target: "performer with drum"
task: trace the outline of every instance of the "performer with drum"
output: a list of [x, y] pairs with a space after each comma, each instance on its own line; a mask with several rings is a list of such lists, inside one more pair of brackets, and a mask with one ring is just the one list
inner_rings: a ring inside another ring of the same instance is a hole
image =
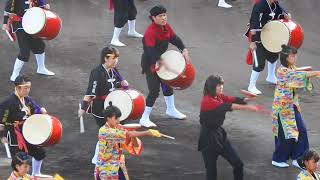
[[128, 24], [128, 35], [132, 37], [135, 37], [140, 38], [144, 36], [137, 32], [136, 31], [136, 20], [137, 10], [135, 5], [134, 0], [109, 0], [109, 1], [112, 5], [114, 8], [114, 29], [113, 36], [111, 41], [111, 45], [118, 46], [125, 46], [125, 44], [121, 42], [120, 43], [119, 37], [122, 30], [122, 29], [127, 22]]
[[[113, 47], [106, 47], [102, 49], [100, 57], [100, 64], [91, 71], [87, 90], [85, 95], [81, 103], [81, 108], [79, 111], [79, 117], [81, 117], [86, 111], [94, 117], [99, 128], [103, 126], [106, 122], [105, 118], [103, 117], [104, 103], [106, 96], [117, 88], [121, 87], [128, 87], [128, 82], [124, 79], [121, 76], [117, 69], [115, 68], [117, 64], [119, 56], [119, 50]], [[97, 158], [98, 148], [98, 143], [96, 147], [95, 155], [92, 160], [92, 163], [95, 164]]]
[[190, 60], [188, 52], [179, 36], [175, 33], [171, 27], [167, 22], [167, 12], [166, 8], [161, 5], [158, 5], [153, 7], [150, 11], [150, 18], [152, 22], [147, 29], [144, 35], [143, 41], [143, 47], [144, 51], [142, 55], [141, 63], [142, 71], [146, 76], [147, 83], [148, 85], [149, 93], [146, 99], [146, 107], [144, 112], [140, 120], [140, 124], [146, 127], [156, 127], [156, 124], [150, 121], [149, 117], [153, 106], [156, 100], [159, 95], [160, 87], [161, 86], [167, 107], [166, 114], [174, 118], [181, 119], [185, 119], [187, 115], [185, 115], [180, 112], [175, 108], [173, 92], [172, 88], [162, 83], [160, 79], [156, 73], [155, 65], [157, 61], [161, 64], [160, 57], [163, 53], [167, 51], [169, 43], [174, 45], [181, 50], [183, 55], [184, 55], [185, 59]]
[[[3, 22], [4, 22], [2, 29], [8, 31], [10, 26], [12, 25], [12, 29], [16, 34], [18, 41], [19, 47], [20, 49], [19, 54], [15, 61], [14, 68], [12, 74], [10, 78], [11, 81], [15, 81], [16, 77], [19, 75], [22, 68], [25, 62], [28, 62], [31, 50], [35, 55], [36, 59], [38, 68], [37, 69], [37, 73], [50, 76], [55, 75], [54, 73], [48, 70], [45, 66], [45, 53], [44, 51], [45, 47], [45, 43], [41, 39], [28, 34], [24, 31], [22, 27], [22, 23], [21, 19], [26, 11], [33, 6], [36, 6], [48, 9], [50, 8], [49, 4], [45, 4], [44, 0], [37, 0], [33, 1], [27, 0], [7, 0], [7, 1], [4, 13], [4, 18]], [[9, 18], [15, 16], [15, 20], [12, 24], [8, 24]]]
[[223, 94], [223, 87], [224, 81], [222, 77], [218, 75], [212, 75], [207, 78], [204, 87], [204, 95], [201, 102], [200, 119], [201, 128], [198, 146], [198, 150], [202, 152], [203, 159], [205, 164], [206, 172], [207, 176], [207, 180], [217, 180], [217, 159], [220, 155], [226, 159], [233, 167], [234, 180], [243, 180], [243, 163], [229, 141], [226, 132], [222, 126], [224, 122], [226, 113], [230, 111], [237, 110], [244, 110], [256, 112], [266, 112], [262, 106], [247, 105], [247, 102], [255, 100], [255, 97], [248, 98], [244, 98], [229, 96]]
[[272, 106], [272, 131], [275, 137], [275, 149], [272, 158], [272, 165], [279, 167], [287, 167], [290, 165], [285, 162], [290, 158], [293, 160], [292, 165], [299, 167], [297, 159], [302, 156], [305, 151], [309, 149], [309, 145], [307, 131], [300, 112], [299, 99], [297, 89], [302, 88], [307, 88], [309, 84], [309, 78], [313, 77], [320, 76], [320, 71], [296, 71], [295, 65], [296, 61], [297, 49], [290, 46], [283, 45], [280, 57], [281, 67], [277, 70], [278, 82], [275, 89], [274, 100]]
[[270, 52], [264, 48], [265, 47], [261, 44], [260, 33], [265, 24], [269, 21], [279, 19], [291, 19], [290, 14], [287, 14], [282, 8], [277, 0], [259, 0], [254, 4], [250, 20], [249, 35], [251, 32], [251, 40], [250, 44], [249, 44], [254, 56], [256, 55], [257, 59], [253, 64], [253, 69], [251, 73], [250, 82], [247, 90], [255, 94], [262, 94], [262, 92], [256, 88], [256, 83], [261, 72], [264, 68], [266, 59], [268, 63], [268, 73], [266, 81], [276, 85], [277, 79], [275, 75], [276, 63], [279, 54]]
[[103, 113], [106, 120], [106, 124], [99, 129], [98, 141], [99, 145], [99, 152], [98, 161], [96, 165], [95, 172], [95, 176], [96, 180], [129, 180], [127, 169], [125, 163], [125, 159], [124, 150], [128, 151], [132, 155], [140, 155], [143, 150], [143, 146], [141, 141], [138, 137], [146, 136], [161, 137], [161, 133], [157, 130], [150, 129], [146, 131], [129, 131], [123, 128], [119, 123], [119, 119], [121, 115], [120, 109], [113, 105], [110, 101], [109, 105]]
[[[4, 130], [0, 132], [1, 143], [8, 143], [10, 148], [11, 155], [14, 156], [17, 152], [22, 151], [28, 152], [29, 155], [33, 157], [32, 160], [32, 175], [39, 177], [49, 177], [51, 176], [44, 175], [40, 172], [43, 159], [46, 157], [45, 152], [43, 148], [39, 146], [33, 145], [24, 140], [24, 138], [22, 135], [22, 130], [23, 124], [26, 119], [33, 114], [45, 114], [47, 113], [46, 109], [36, 104], [32, 98], [28, 96], [30, 92], [31, 86], [31, 82], [29, 78], [24, 76], [18, 76], [15, 80], [15, 92], [5, 99], [4, 101], [0, 103], [0, 126], [4, 126]], [[39, 129], [35, 130], [39, 132]]]

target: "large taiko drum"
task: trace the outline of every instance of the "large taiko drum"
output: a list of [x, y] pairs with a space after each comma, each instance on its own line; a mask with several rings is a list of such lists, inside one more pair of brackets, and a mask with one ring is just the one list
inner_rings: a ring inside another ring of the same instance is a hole
[[38, 7], [34, 7], [27, 10], [22, 19], [22, 26], [25, 32], [32, 35], [39, 37], [39, 38], [47, 40], [51, 40], [55, 38], [59, 33], [61, 28], [61, 20], [59, 16], [52, 12]]
[[61, 123], [56, 117], [48, 115], [42, 114], [35, 114], [31, 116], [24, 122], [22, 130], [23, 135], [26, 141], [33, 145], [48, 146], [56, 144], [59, 142], [62, 136], [62, 127]]
[[120, 109], [121, 113], [120, 121], [127, 120], [133, 120], [137, 119], [142, 116], [143, 113], [145, 108], [145, 99], [142, 93], [134, 89], [126, 89], [128, 90], [122, 89], [116, 89], [107, 95], [107, 96], [104, 103], [104, 108], [108, 107], [111, 100], [112, 104]]
[[[185, 89], [191, 85], [195, 77], [195, 70], [191, 62], [187, 62], [181, 53], [177, 51], [173, 50], [169, 50], [167, 51], [161, 55], [161, 59], [162, 59], [164, 65], [160, 67], [158, 71], [157, 70], [157, 74], [164, 83], [173, 88], [176, 89], [180, 90]], [[156, 68], [158, 68], [160, 64], [156, 63]]]
[[302, 27], [297, 23], [294, 22], [290, 20], [275, 20], [269, 22], [265, 24], [261, 32], [261, 41], [263, 45], [268, 51], [276, 53], [279, 53], [282, 49], [281, 47], [283, 44], [292, 46], [296, 48], [300, 48], [302, 44], [304, 39], [304, 35]]

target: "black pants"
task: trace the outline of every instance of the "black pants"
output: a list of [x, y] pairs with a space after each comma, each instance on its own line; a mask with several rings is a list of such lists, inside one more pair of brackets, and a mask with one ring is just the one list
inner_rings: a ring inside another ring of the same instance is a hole
[[160, 90], [160, 86], [161, 86], [163, 93], [164, 96], [169, 96], [173, 95], [173, 89], [170, 87], [162, 83], [159, 77], [156, 73], [152, 73], [149, 69], [145, 72], [149, 93], [146, 99], [146, 106], [151, 107], [153, 106], [156, 100], [159, 95]]
[[263, 47], [262, 43], [256, 43], [257, 47], [256, 51], [258, 63], [258, 67], [257, 68], [253, 59], [253, 70], [257, 72], [260, 72], [264, 70], [266, 60], [272, 63], [276, 62], [279, 56], [277, 53], [274, 53], [270, 52]]
[[203, 150], [202, 153], [203, 158], [205, 165], [207, 177], [207, 180], [216, 180], [217, 178], [217, 160], [220, 155], [226, 159], [232, 166], [233, 168], [234, 180], [243, 180], [243, 163], [236, 152], [233, 148], [228, 140], [226, 140], [221, 151], [218, 152], [215, 148], [208, 148]]
[[134, 0], [113, 0], [114, 8], [114, 26], [118, 28], [122, 28], [127, 22], [129, 20], [134, 20], [136, 19], [137, 11], [136, 6], [135, 8]]
[[[43, 160], [46, 156], [45, 150], [42, 147], [30, 144], [31, 143], [26, 142], [27, 147], [28, 151], [28, 154], [33, 157], [38, 161]], [[10, 146], [10, 152], [13, 157], [16, 153], [24, 151], [18, 148], [18, 146]]]
[[18, 59], [25, 62], [28, 62], [30, 54], [30, 50], [31, 51], [35, 54], [41, 54], [43, 53], [45, 48], [45, 44], [42, 39], [38, 38], [28, 34], [23, 30], [19, 29], [16, 33], [17, 38], [19, 46], [20, 51], [19, 52]]

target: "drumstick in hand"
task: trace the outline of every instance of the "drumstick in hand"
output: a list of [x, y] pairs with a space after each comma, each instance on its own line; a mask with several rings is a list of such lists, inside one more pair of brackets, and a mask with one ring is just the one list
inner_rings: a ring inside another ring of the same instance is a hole
[[5, 148], [6, 150], [7, 158], [11, 159], [12, 158], [11, 155], [8, 143], [4, 143]]
[[[80, 119], [80, 133], [84, 133], [85, 132], [84, 127], [83, 117], [81, 114]], [[81, 103], [79, 103], [79, 110], [81, 110]]]
[[170, 139], [173, 139], [174, 141], [175, 138], [171, 136], [170, 136], [160, 133], [162, 138], [163, 137]]
[[252, 50], [253, 60], [254, 58], [255, 67], [257, 68], [259, 65], [257, 57], [256, 50], [254, 50], [256, 49]]

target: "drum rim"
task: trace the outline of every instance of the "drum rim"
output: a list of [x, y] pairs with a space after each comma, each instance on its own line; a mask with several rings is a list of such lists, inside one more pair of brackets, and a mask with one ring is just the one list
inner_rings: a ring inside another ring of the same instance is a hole
[[[181, 72], [181, 74], [179, 74], [178, 76], [173, 79], [168, 80], [164, 79], [162, 79], [159, 75], [157, 71], [157, 74], [162, 81], [174, 81], [181, 77], [182, 75], [183, 74], [184, 74], [185, 71], [187, 67], [187, 63], [188, 64], [185, 58], [182, 56], [184, 60], [185, 64], [184, 68]], [[167, 50], [165, 53], [169, 51], [172, 51], [180, 53], [178, 52], [180, 51], [172, 50]]]
[[266, 42], [262, 39], [266, 39], [262, 37], [265, 37], [261, 34], [264, 34], [263, 31], [264, 33], [263, 29], [267, 24], [275, 23], [277, 24], [281, 24], [281, 26], [285, 27], [285, 28], [288, 33], [288, 36], [289, 34], [287, 45], [290, 42], [291, 38], [291, 34], [290, 30], [285, 23], [286, 22], [284, 22], [280, 20], [274, 20], [270, 21], [264, 25], [264, 27], [263, 27], [261, 32], [260, 35], [261, 42], [264, 48], [270, 52], [274, 53], [278, 53], [281, 52], [281, 47], [279, 51], [274, 51], [273, 52], [274, 48], [271, 48], [272, 51], [271, 52], [269, 47], [267, 48], [265, 44]]
[[[46, 120], [50, 119], [51, 121], [51, 123], [48, 123], [51, 130], [52, 130], [52, 121], [51, 116], [47, 114], [34, 114], [27, 118], [28, 119], [24, 122], [26, 122], [29, 118], [33, 116], [33, 117], [38, 116], [40, 117], [41, 116], [45, 117]], [[24, 139], [29, 143], [35, 145], [42, 145], [46, 143], [46, 141], [47, 143], [49, 138], [50, 140], [52, 133], [52, 131], [51, 131], [47, 137], [47, 139], [41, 143], [33, 143], [29, 142], [25, 136], [24, 137], [24, 133], [23, 134]], [[22, 132], [24, 132], [24, 130], [24, 129], [23, 127]]]
[[[45, 27], [47, 23], [46, 21], [47, 17], [47, 15], [44, 9], [43, 9], [39, 7], [33, 7], [28, 10], [35, 9], [40, 9], [43, 14], [44, 14], [44, 19], [46, 20], [44, 20], [42, 28], [38, 31], [36, 32], [31, 32], [34, 33], [30, 35], [35, 35], [42, 31]], [[29, 34], [31, 33], [28, 33], [25, 29], [23, 25], [24, 24], [23, 21], [23, 17], [22, 20], [22, 26], [25, 32]]]

